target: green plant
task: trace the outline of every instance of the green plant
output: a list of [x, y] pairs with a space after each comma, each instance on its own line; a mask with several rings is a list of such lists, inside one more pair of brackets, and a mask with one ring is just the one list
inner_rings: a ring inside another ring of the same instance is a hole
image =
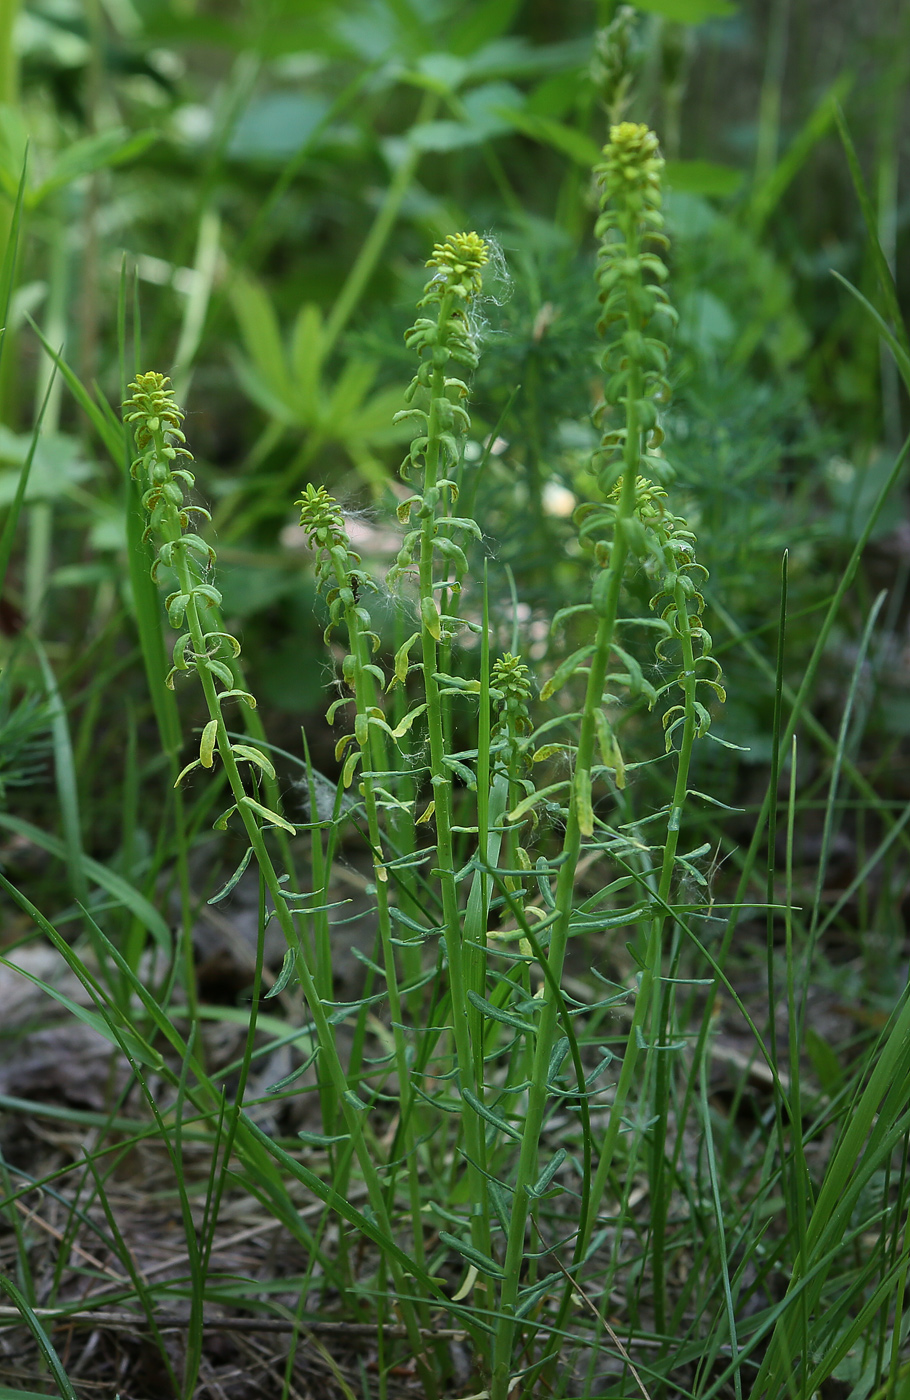
[[[359, 768], [376, 879], [383, 972], [389, 992], [413, 1210], [420, 1203], [413, 1144], [418, 1106], [411, 1089], [397, 970], [389, 876], [420, 857], [407, 851], [389, 860], [380, 814], [400, 806], [388, 747], [423, 723], [428, 749], [421, 824], [435, 822], [434, 866], [440, 922], [434, 930], [407, 921], [419, 936], [441, 935], [447, 977], [440, 992], [452, 1021], [454, 1089], [434, 1096], [438, 1106], [461, 1118], [468, 1198], [475, 1203], [461, 1234], [440, 1234], [485, 1282], [474, 1286], [479, 1302], [497, 1318], [491, 1354], [492, 1391], [497, 1400], [511, 1391], [517, 1338], [548, 1293], [562, 1294], [553, 1335], [564, 1327], [573, 1286], [529, 1267], [528, 1219], [538, 1220], [538, 1201], [561, 1191], [562, 1149], [541, 1165], [547, 1113], [560, 1097], [559, 1074], [571, 1044], [582, 1102], [590, 1091], [561, 984], [569, 935], [606, 917], [642, 925], [644, 971], [616, 1097], [593, 1180], [591, 1128], [586, 1125], [582, 1214], [573, 1233], [575, 1274], [586, 1257], [631, 1086], [640, 1035], [649, 1022], [659, 1065], [668, 1065], [669, 1001], [658, 993], [693, 743], [711, 722], [698, 688], [706, 685], [723, 697], [705, 628], [691, 531], [665, 509], [666, 491], [641, 474], [671, 475], [659, 449], [658, 400], [666, 395], [666, 344], [656, 331], [656, 318], [673, 315], [660, 285], [667, 271], [648, 245], [661, 239], [660, 162], [655, 138], [643, 126], [616, 126], [599, 172], [603, 189], [602, 324], [615, 332], [607, 354], [606, 429], [597, 472], [602, 503], [579, 510], [580, 536], [596, 567], [591, 600], [581, 611], [596, 624], [595, 639], [570, 656], [545, 686], [543, 699], [582, 677], [586, 688], [574, 743], [541, 743], [554, 721], [535, 731], [528, 709], [528, 672], [516, 656], [488, 664], [485, 629], [481, 634], [482, 675], [464, 678], [452, 673], [452, 646], [461, 627], [457, 604], [470, 567], [462, 543], [481, 534], [477, 521], [455, 514], [463, 469], [458, 441], [470, 427], [464, 371], [477, 365], [469, 314], [488, 254], [477, 235], [458, 235], [435, 248], [422, 306], [437, 312], [420, 318], [405, 339], [422, 357], [400, 419], [415, 418], [419, 429], [401, 471], [419, 490], [398, 507], [403, 523], [414, 515], [389, 581], [416, 575], [419, 628], [398, 649], [390, 682], [369, 653], [380, 645], [363, 600], [372, 583], [350, 551], [339, 509], [323, 489], [309, 488], [300, 502], [302, 523], [318, 554], [317, 569], [328, 589], [329, 632], [343, 619], [350, 649], [342, 670], [356, 709], [354, 728], [338, 742], [347, 786]], [[595, 814], [594, 786], [604, 778], [624, 787], [624, 763], [614, 728], [618, 686], [656, 700], [678, 687], [683, 699], [664, 714], [667, 754], [675, 753], [676, 779], [667, 812], [667, 835], [655, 849], [630, 840]], [[641, 664], [618, 640], [623, 583], [631, 561], [651, 571], [661, 660], [672, 674], [657, 692], [645, 681]], [[543, 801], [564, 811], [565, 835], [557, 858], [538, 862], [536, 878], [556, 879], [548, 913], [526, 911], [524, 892], [534, 866], [517, 835]], [[620, 876], [580, 909], [575, 877], [582, 849], [646, 858], [637, 876]], [[452, 705], [474, 695], [479, 706], [476, 748], [451, 753]], [[378, 702], [378, 689], [406, 685], [416, 671], [419, 693], [394, 729]], [[506, 942], [492, 962], [486, 933], [492, 908], [505, 908], [516, 922], [520, 953]], [[537, 790], [529, 778], [529, 758], [541, 763], [560, 754], [570, 761], [572, 776]], [[667, 1119], [670, 1076], [660, 1069], [654, 1091], [655, 1113]], [[416, 1065], [425, 1075], [439, 1030], [424, 1026]], [[657, 1140], [652, 1165], [655, 1199], [663, 1199], [664, 1142]], [[631, 908], [617, 909], [616, 895], [639, 884], [642, 894]], [[457, 854], [455, 832], [476, 843], [473, 857]], [[468, 784], [456, 809], [453, 774]], [[473, 870], [466, 902], [457, 886]], [[532, 994], [530, 972], [535, 966], [543, 984]], [[493, 726], [491, 702], [503, 711]], [[664, 1247], [658, 1226], [654, 1255]]]

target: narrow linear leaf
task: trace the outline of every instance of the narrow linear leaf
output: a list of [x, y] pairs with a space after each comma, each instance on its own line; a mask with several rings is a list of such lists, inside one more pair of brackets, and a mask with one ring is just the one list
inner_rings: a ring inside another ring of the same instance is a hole
[[470, 1090], [462, 1089], [462, 1097], [477, 1114], [492, 1126], [518, 1142], [522, 1140], [521, 1132], [491, 1110], [475, 1095]]
[[479, 1271], [487, 1276], [495, 1278], [505, 1278], [505, 1270], [498, 1264], [469, 1243], [446, 1231], [439, 1231], [440, 1240], [455, 1250]]
[[510, 1026], [524, 1033], [531, 1034], [537, 1034], [537, 1026], [487, 1001], [474, 991], [469, 989], [467, 993], [468, 1001], [485, 1017]]
[[252, 810], [264, 820], [288, 832], [292, 835], [296, 835], [296, 828], [279, 815], [251, 797], [245, 795], [239, 802]]
[[[171, 949], [171, 933], [165, 920], [149, 901], [125, 879], [90, 857], [83, 855], [80, 860], [87, 879], [106, 891], [116, 902], [129, 910], [153, 937], [163, 953], [169, 957]], [[21, 836], [62, 861], [66, 858], [65, 846], [61, 840], [26, 821], [6, 812], [0, 812], [0, 825]]]
[[15, 1284], [8, 1278], [0, 1275], [0, 1286], [20, 1312], [24, 1321], [34, 1337], [58, 1388], [63, 1400], [78, 1400], [75, 1390], [65, 1371], [53, 1346], [39, 1319]]
[[592, 656], [595, 649], [593, 645], [587, 645], [578, 649], [562, 662], [540, 691], [540, 700], [545, 701], [552, 697], [569, 679], [576, 671], [582, 663]]
[[541, 1173], [534, 1185], [529, 1188], [529, 1194], [535, 1197], [543, 1195], [549, 1187], [553, 1179], [568, 1156], [567, 1151], [561, 1148], [557, 1150], [553, 1157]]
[[555, 793], [563, 791], [570, 786], [569, 780], [563, 780], [531, 794], [507, 814], [507, 820], [513, 823], [519, 821], [524, 816], [536, 805], [542, 801], [548, 801]]
[[264, 994], [266, 999], [276, 997], [290, 984], [296, 983], [297, 975], [297, 954], [295, 949], [288, 948], [285, 953], [281, 970], [274, 983]]
[[275, 779], [276, 773], [274, 766], [264, 753], [256, 747], [242, 743], [233, 743], [232, 751], [237, 759], [251, 763], [257, 767], [270, 779]]
[[232, 875], [216, 894], [207, 900], [207, 904], [211, 905], [221, 902], [232, 892], [245, 872], [253, 853], [253, 847], [248, 847], [238, 866]]
[[212, 719], [206, 725], [203, 731], [200, 743], [200, 754], [199, 761], [203, 767], [209, 769], [213, 767], [215, 746], [217, 741], [218, 720]]

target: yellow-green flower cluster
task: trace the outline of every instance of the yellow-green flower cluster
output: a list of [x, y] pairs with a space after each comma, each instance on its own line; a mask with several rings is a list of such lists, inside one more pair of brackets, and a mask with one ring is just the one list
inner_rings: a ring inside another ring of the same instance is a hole
[[[176, 465], [178, 460], [193, 461], [192, 455], [185, 446], [185, 436], [180, 427], [185, 415], [175, 401], [168, 377], [155, 370], [138, 374], [130, 386], [131, 396], [124, 404], [124, 421], [132, 425], [135, 443], [140, 455], [131, 463], [132, 478], [148, 488], [143, 497], [143, 505], [151, 514], [150, 530], [158, 523], [161, 507], [168, 505], [182, 507], [185, 487], [193, 487], [196, 479], [191, 472]], [[187, 522], [185, 516], [180, 521], [185, 526]]]
[[519, 657], [507, 652], [493, 663], [491, 670], [491, 695], [499, 710], [501, 726], [517, 734], [530, 732], [532, 726], [527, 704], [533, 694], [529, 669]]
[[425, 266], [438, 270], [426, 288], [420, 307], [441, 298], [444, 293], [451, 293], [466, 301], [478, 294], [482, 287], [482, 268], [489, 262], [489, 246], [476, 232], [450, 234], [442, 244], [436, 244]]
[[[361, 558], [351, 549], [341, 510], [336, 500], [322, 486], [316, 487], [309, 483], [296, 504], [300, 510], [300, 524], [306, 533], [311, 547], [316, 551], [315, 574], [318, 582], [325, 588], [330, 617], [325, 636], [327, 641], [335, 627], [342, 619], [347, 608], [354, 608], [361, 629], [367, 632], [370, 626], [370, 614], [358, 601], [361, 589], [376, 588], [372, 578], [360, 568]], [[367, 633], [378, 647], [379, 640], [372, 631]], [[349, 667], [344, 672], [347, 679]]]
[[[474, 370], [478, 362], [478, 351], [466, 311], [470, 302], [482, 288], [482, 269], [489, 259], [489, 247], [478, 234], [471, 232], [451, 235], [441, 244], [437, 244], [426, 266], [436, 268], [436, 275], [427, 284], [419, 307], [438, 305], [436, 317], [421, 316], [405, 334], [406, 345], [420, 356], [420, 365], [404, 395], [410, 407], [395, 416], [394, 422], [413, 421], [419, 430], [401, 467], [401, 474], [407, 478], [415, 468], [425, 473], [422, 506], [432, 513], [440, 503], [439, 491], [448, 470], [460, 460], [460, 444], [471, 424], [465, 404], [470, 392], [462, 372]], [[399, 572], [409, 564], [407, 550], [398, 565]]]
[[658, 210], [661, 205], [661, 178], [665, 162], [659, 151], [658, 138], [646, 125], [624, 122], [610, 128], [610, 142], [604, 147], [603, 159], [595, 168], [602, 192], [602, 201], [647, 218], [647, 211]]
[[185, 491], [194, 485], [193, 473], [175, 463], [192, 459], [180, 426], [185, 416], [173, 397], [169, 379], [157, 371], [137, 374], [123, 407], [124, 422], [131, 425], [140, 454], [132, 464], [132, 476], [144, 487], [142, 503], [150, 519], [144, 535], [158, 545], [151, 572], [154, 579], [162, 566], [172, 571], [177, 587], [164, 602], [170, 625], [181, 634], [176, 641], [166, 684], [172, 689], [178, 674], [195, 670], [203, 686], [210, 716], [200, 739], [199, 758], [187, 765], [176, 779], [178, 783], [196, 767], [212, 768], [216, 751], [227, 767], [235, 803], [215, 824], [223, 829], [228, 817], [239, 808], [293, 833], [294, 827], [244, 792], [237, 763], [249, 763], [257, 774], [274, 781], [275, 771], [268, 757], [253, 745], [231, 741], [222, 716], [222, 704], [234, 698], [255, 709], [255, 697], [236, 686], [232, 664], [241, 654], [240, 642], [222, 629], [220, 615], [221, 593], [202, 576], [216, 561], [213, 546], [189, 528], [191, 514], [211, 519], [204, 507], [184, 504]]
[[[600, 182], [603, 211], [595, 228], [603, 240], [599, 254], [597, 276], [603, 309], [598, 328], [602, 333], [617, 327], [601, 360], [605, 373], [605, 425], [600, 466], [601, 488], [607, 496], [623, 470], [622, 462], [633, 447], [643, 465], [656, 480], [666, 480], [670, 474], [666, 461], [655, 452], [662, 440], [657, 407], [671, 397], [664, 371], [670, 354], [658, 323], [662, 319], [672, 325], [677, 317], [662, 286], [669, 272], [652, 245], [666, 246], [661, 212], [661, 174], [664, 164], [655, 134], [642, 125], [625, 122], [611, 128], [611, 139], [596, 170]], [[612, 422], [611, 407], [620, 411], [617, 415], [628, 420], [627, 406], [632, 408], [637, 443], [627, 445], [628, 427]]]

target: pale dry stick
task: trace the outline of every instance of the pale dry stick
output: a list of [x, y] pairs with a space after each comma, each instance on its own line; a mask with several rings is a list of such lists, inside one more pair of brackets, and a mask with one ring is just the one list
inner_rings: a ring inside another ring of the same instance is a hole
[[[63, 1233], [54, 1227], [37, 1214], [37, 1208], [31, 1209], [21, 1200], [16, 1199], [14, 1203], [17, 1208], [25, 1218], [26, 1224], [34, 1224], [51, 1236], [59, 1243], [63, 1241], [64, 1237]], [[71, 1251], [88, 1264], [120, 1282], [128, 1282], [89, 1252], [74, 1244]], [[17, 1310], [13, 1309], [17, 1316], [21, 1318], [21, 1314]]]
[[[214, 1246], [212, 1254], [219, 1254], [266, 1232], [280, 1228], [280, 1223], [272, 1219], [252, 1227], [248, 1227]], [[189, 1264], [189, 1254], [185, 1251], [142, 1270], [137, 1269], [143, 1283], [147, 1283], [152, 1277], [169, 1269]], [[314, 1215], [324, 1210], [324, 1203], [316, 1202], [311, 1206], [298, 1210], [298, 1216]], [[90, 1296], [95, 1301], [102, 1301], [116, 1293], [120, 1289], [106, 1288]], [[111, 1270], [106, 1270], [111, 1277], [115, 1277], [120, 1285], [131, 1289], [133, 1283], [130, 1278], [113, 1274]], [[104, 1268], [96, 1261], [92, 1261], [98, 1268]], [[4, 1315], [0, 1309], [0, 1319]]]

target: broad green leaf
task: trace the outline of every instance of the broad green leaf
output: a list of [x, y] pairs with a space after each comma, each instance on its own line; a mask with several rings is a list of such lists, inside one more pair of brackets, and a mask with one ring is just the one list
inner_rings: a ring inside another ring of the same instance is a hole
[[409, 142], [421, 152], [445, 152], [475, 145], [485, 138], [469, 123], [442, 119], [417, 124], [409, 131]]
[[416, 71], [412, 76], [412, 81], [444, 97], [450, 96], [458, 91], [468, 73], [468, 65], [453, 52], [434, 52], [422, 54], [418, 61]]
[[283, 164], [296, 154], [312, 137], [328, 115], [329, 105], [327, 101], [310, 93], [295, 91], [278, 91], [253, 98], [236, 122], [225, 152], [229, 159], [267, 161]]
[[32, 434], [16, 435], [0, 424], [0, 461], [15, 464], [15, 469], [0, 472], [0, 507], [9, 506], [14, 499], [21, 481], [23, 467], [32, 459], [24, 495], [25, 500], [52, 499], [69, 494], [73, 487], [85, 482], [97, 472], [96, 465], [87, 460], [77, 439], [65, 433], [51, 433], [34, 440]]
[[452, 32], [449, 41], [452, 53], [457, 54], [474, 55], [476, 50], [507, 33], [522, 5], [522, 0], [487, 0], [484, 4], [464, 7]]

